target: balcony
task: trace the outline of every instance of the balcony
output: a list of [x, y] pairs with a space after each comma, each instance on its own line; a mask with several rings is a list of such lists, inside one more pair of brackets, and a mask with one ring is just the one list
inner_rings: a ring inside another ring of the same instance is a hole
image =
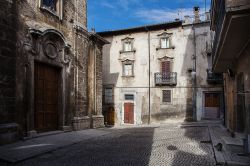
[[212, 15], [211, 28], [215, 33], [212, 51], [213, 66], [213, 70], [219, 73], [226, 72], [228, 68], [232, 68], [234, 63], [237, 59], [239, 57], [243, 54], [249, 41], [250, 31], [249, 32], [250, 26], [250, 1], [244, 0], [245, 1], [231, 0], [212, 0]]
[[170, 86], [175, 86], [177, 83], [177, 73], [175, 72], [163, 73], [157, 72], [159, 73], [155, 73], [155, 85], [162, 86], [166, 85], [167, 87], [167, 85]]
[[221, 73], [214, 73], [208, 70], [207, 73], [207, 82], [213, 84], [222, 84], [223, 82], [223, 74]]
[[[213, 44], [212, 55], [215, 56], [215, 55], [219, 40], [219, 38], [221, 34], [222, 27], [226, 12], [225, 7], [226, 7], [225, 4], [225, 0], [222, 0], [218, 1], [213, 1], [214, 9], [212, 15], [213, 15], [212, 26], [212, 27], [215, 32], [214, 40]], [[215, 58], [214, 56], [213, 59]]]

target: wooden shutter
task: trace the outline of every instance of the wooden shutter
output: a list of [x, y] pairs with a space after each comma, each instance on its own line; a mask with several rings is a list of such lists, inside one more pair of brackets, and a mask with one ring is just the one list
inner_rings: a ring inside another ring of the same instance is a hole
[[161, 65], [162, 73], [169, 73], [170, 71], [170, 61], [164, 61], [160, 63], [162, 64]]

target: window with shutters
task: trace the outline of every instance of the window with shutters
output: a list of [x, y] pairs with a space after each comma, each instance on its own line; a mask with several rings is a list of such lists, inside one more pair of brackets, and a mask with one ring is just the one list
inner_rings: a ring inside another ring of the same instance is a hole
[[169, 73], [171, 69], [170, 67], [172, 66], [170, 66], [171, 62], [169, 61], [162, 61], [161, 64], [161, 69], [162, 73]]
[[162, 102], [169, 102], [167, 103], [171, 102], [171, 90], [163, 90], [162, 93]]
[[63, 0], [40, 0], [40, 8], [47, 11], [52, 14], [58, 17], [60, 18], [58, 19], [62, 19], [62, 12], [63, 4]]

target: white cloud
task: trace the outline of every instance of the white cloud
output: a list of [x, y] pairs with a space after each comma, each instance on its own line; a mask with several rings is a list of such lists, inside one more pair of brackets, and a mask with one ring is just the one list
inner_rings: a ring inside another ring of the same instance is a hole
[[105, 1], [102, 1], [101, 4], [102, 6], [113, 9], [116, 8], [112, 3], [109, 3]]
[[[186, 15], [190, 16], [192, 18], [194, 14], [193, 13], [193, 9], [191, 8], [183, 8], [181, 9], [145, 9], [141, 9], [135, 12], [135, 16], [142, 19], [145, 22], [163, 22], [172, 21], [178, 18], [179, 19], [183, 20]], [[203, 20], [202, 16], [203, 18], [204, 9], [200, 9], [201, 17]]]

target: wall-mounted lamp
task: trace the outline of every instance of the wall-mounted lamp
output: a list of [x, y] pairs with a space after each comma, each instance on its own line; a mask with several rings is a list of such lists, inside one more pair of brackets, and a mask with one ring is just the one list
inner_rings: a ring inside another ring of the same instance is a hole
[[192, 80], [193, 79], [194, 79], [196, 75], [196, 71], [194, 69], [191, 73]]

